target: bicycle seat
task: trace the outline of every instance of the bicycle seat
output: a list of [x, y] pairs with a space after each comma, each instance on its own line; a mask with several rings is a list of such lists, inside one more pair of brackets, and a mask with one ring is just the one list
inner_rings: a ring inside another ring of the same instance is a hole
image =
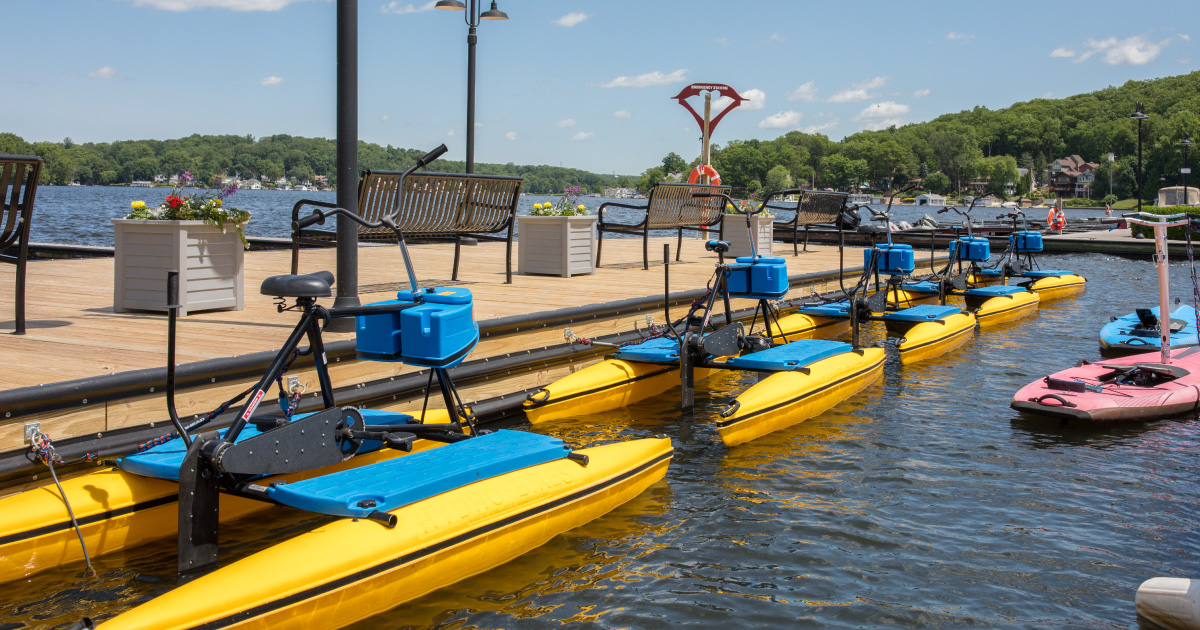
[[261, 294], [277, 297], [285, 297], [306, 298], [329, 297], [331, 293], [331, 286], [335, 281], [333, 274], [327, 270], [309, 274], [293, 275], [289, 274], [272, 276], [265, 279], [262, 283], [260, 289]]

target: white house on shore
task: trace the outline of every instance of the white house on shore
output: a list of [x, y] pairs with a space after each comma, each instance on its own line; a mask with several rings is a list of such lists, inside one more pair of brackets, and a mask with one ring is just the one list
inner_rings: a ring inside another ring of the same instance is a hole
[[945, 206], [946, 197], [930, 193], [926, 193], [917, 196], [914, 200], [915, 205], [922, 206]]

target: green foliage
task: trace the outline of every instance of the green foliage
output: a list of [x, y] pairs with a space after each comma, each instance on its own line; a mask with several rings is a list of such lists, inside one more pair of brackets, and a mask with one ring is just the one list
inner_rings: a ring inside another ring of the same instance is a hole
[[680, 156], [673, 152], [672, 152], [663, 158], [662, 164], [665, 173], [682, 173], [686, 174], [688, 170], [688, 165]]
[[[273, 181], [285, 176], [301, 182], [323, 174], [336, 186], [336, 140], [278, 135], [259, 138], [232, 135], [210, 136], [194, 135], [180, 139], [119, 141], [110, 143], [74, 143], [68, 138], [62, 143], [42, 142], [30, 144], [13, 133], [0, 133], [0, 153], [33, 154], [44, 159], [41, 184], [65, 184], [75, 180], [86, 185], [127, 184], [135, 180], [151, 180], [157, 175], [169, 176], [190, 171], [198, 182], [209, 184], [216, 178], [236, 175], [245, 179], [254, 178]], [[510, 164], [476, 164], [476, 172], [524, 177], [523, 191], [535, 194], [552, 194], [572, 186], [581, 186], [585, 191], [598, 192], [617, 184], [618, 176], [596, 174], [576, 169], [548, 166], [525, 166]], [[412, 165], [425, 151], [359, 142], [359, 165], [361, 169], [402, 170]], [[460, 161], [438, 160], [430, 170], [463, 173], [466, 165]]]
[[949, 188], [951, 184], [949, 177], [940, 171], [929, 175], [924, 181], [924, 188], [935, 194], [944, 194]]

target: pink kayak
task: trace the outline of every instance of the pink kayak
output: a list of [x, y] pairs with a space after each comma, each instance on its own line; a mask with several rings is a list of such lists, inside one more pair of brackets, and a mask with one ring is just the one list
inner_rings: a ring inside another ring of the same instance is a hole
[[1061, 371], [1027, 385], [1015, 394], [1010, 406], [1017, 411], [1065, 419], [1101, 422], [1112, 421], [1156, 420], [1166, 417], [1200, 410], [1200, 348], [1190, 347], [1171, 351], [1170, 364], [1165, 364], [1159, 351], [1129, 356], [1097, 363], [1087, 363]]

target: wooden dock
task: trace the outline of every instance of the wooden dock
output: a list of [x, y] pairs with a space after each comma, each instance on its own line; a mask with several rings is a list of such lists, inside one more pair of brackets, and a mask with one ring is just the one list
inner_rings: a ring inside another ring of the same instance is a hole
[[[0, 350], [9, 369], [0, 371], [0, 391], [29, 393], [36, 386], [165, 366], [167, 318], [164, 312], [113, 312], [113, 259], [33, 261], [29, 266], [27, 298], [28, 334], [0, 334]], [[421, 285], [463, 286], [473, 291], [477, 321], [663, 295], [662, 245], [669, 243], [674, 256], [675, 238], [651, 239], [651, 269], [642, 270], [640, 239], [606, 239], [604, 265], [593, 275], [571, 277], [514, 275], [512, 285], [504, 284], [504, 243], [486, 243], [464, 248], [458, 282], [450, 281], [453, 244], [425, 244], [409, 247]], [[194, 312], [179, 321], [178, 364], [271, 351], [279, 347], [297, 320], [295, 312], [277, 313], [273, 298], [259, 294], [258, 287], [265, 277], [289, 272], [289, 251], [248, 252], [245, 259], [245, 310]], [[166, 415], [161, 387], [130, 397], [105, 401], [77, 401], [73, 407], [32, 414], [0, 409], [0, 452], [24, 447], [23, 425], [34, 422], [55, 438], [93, 434], [163, 421]], [[398, 246], [362, 246], [359, 253], [359, 291], [362, 304], [395, 298], [395, 292], [409, 287]], [[670, 265], [671, 292], [704, 288], [713, 273], [716, 255], [705, 251], [701, 239], [685, 238], [680, 262]], [[482, 340], [470, 359], [479, 359], [565, 343], [561, 326]], [[330, 369], [336, 386], [388, 379], [414, 370], [398, 363], [358, 362], [351, 357]], [[204, 413], [247, 386], [249, 380], [183, 389], [176, 400], [182, 414]], [[809, 252], [792, 257], [790, 245], [776, 243], [776, 250], [785, 254], [791, 275], [816, 272], [837, 273], [838, 254], [836, 246], [810, 245]], [[495, 381], [464, 391], [465, 400], [477, 400], [544, 384], [572, 369], [565, 365], [525, 374], [512, 381]], [[580, 336], [593, 336], [628, 331], [645, 324], [645, 314], [619, 316], [572, 327]], [[0, 333], [13, 330], [13, 266], [0, 266]], [[335, 252], [331, 249], [302, 250], [300, 271], [335, 270]], [[846, 267], [861, 267], [861, 251], [847, 250]], [[293, 371], [304, 381], [316, 383], [311, 370]], [[809, 286], [796, 286], [790, 297], [809, 296]], [[325, 342], [353, 338], [352, 334], [330, 334]], [[646, 311], [662, 323], [662, 306]], [[828, 282], [811, 287], [824, 292], [837, 284]], [[686, 308], [679, 307], [671, 316], [682, 317]], [[734, 308], [754, 306], [746, 299]], [[410, 403], [396, 399], [397, 407]]]

